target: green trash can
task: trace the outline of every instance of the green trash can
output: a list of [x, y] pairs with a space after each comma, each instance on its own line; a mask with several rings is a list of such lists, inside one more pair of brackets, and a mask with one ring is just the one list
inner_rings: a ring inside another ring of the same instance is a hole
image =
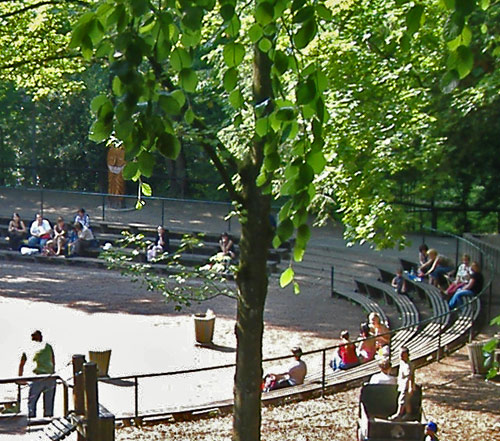
[[212, 313], [198, 313], [193, 315], [195, 328], [195, 338], [197, 343], [202, 344], [211, 344], [213, 338], [215, 319], [215, 315]]

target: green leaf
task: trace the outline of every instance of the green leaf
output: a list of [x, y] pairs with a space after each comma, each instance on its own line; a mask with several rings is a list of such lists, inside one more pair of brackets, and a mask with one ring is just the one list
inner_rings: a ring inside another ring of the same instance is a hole
[[411, 38], [405, 32], [401, 37], [399, 43], [402, 51], [404, 52], [408, 52], [410, 49], [410, 44]]
[[464, 16], [455, 12], [448, 18], [445, 24], [443, 32], [444, 37], [446, 41], [451, 41], [458, 37], [462, 32], [465, 22]]
[[458, 47], [456, 51], [457, 55], [457, 61], [456, 68], [458, 72], [460, 80], [461, 79], [465, 78], [471, 71], [473, 67], [474, 63], [474, 57], [472, 52], [470, 48], [462, 45]]
[[159, 103], [161, 107], [167, 114], [172, 115], [178, 115], [180, 112], [181, 108], [178, 101], [172, 95], [168, 94], [161, 94], [159, 97]]
[[293, 284], [294, 289], [294, 293], [295, 295], [299, 295], [300, 293], [300, 287], [298, 283], [294, 281]]
[[269, 119], [266, 117], [257, 120], [255, 125], [255, 129], [258, 136], [263, 137], [268, 134], [269, 126]]
[[316, 95], [316, 86], [314, 81], [312, 78], [308, 78], [305, 82], [299, 83], [297, 90], [297, 103], [300, 105], [306, 104], [310, 102], [315, 99]]
[[302, 23], [308, 20], [313, 19], [314, 19], [314, 12], [315, 10], [313, 6], [307, 6], [297, 11], [293, 18], [292, 22], [295, 23]]
[[256, 24], [252, 25], [248, 31], [248, 35], [252, 43], [255, 43], [262, 37], [263, 33], [262, 27], [259, 24], [255, 23]]
[[319, 17], [327, 21], [331, 20], [333, 16], [332, 11], [324, 5], [320, 3], [319, 3], [315, 5], [316, 9], [316, 12]]
[[301, 224], [297, 230], [296, 244], [299, 244], [301, 248], [305, 248], [309, 240], [311, 235], [309, 227], [307, 224]]
[[258, 46], [259, 48], [262, 52], [267, 53], [272, 47], [272, 42], [267, 38], [263, 38], [259, 41]]
[[289, 63], [289, 57], [285, 53], [280, 50], [276, 50], [274, 54], [274, 58], [273, 60], [275, 69], [277, 70], [280, 75], [281, 75], [288, 69]]
[[318, 174], [322, 172], [327, 163], [322, 151], [321, 150], [313, 152], [314, 151], [312, 151], [307, 154], [306, 159], [307, 164], [309, 164], [313, 170], [315, 174]]
[[242, 107], [244, 102], [244, 99], [242, 94], [240, 90], [239, 89], [235, 89], [230, 93], [229, 97], [229, 101], [232, 106], [234, 109], [238, 109]]
[[489, 8], [491, 2], [489, 1], [491, 0], [480, 0], [480, 5], [481, 9], [485, 10]]
[[230, 22], [228, 24], [226, 28], [226, 32], [229, 37], [234, 37], [235, 39], [238, 35], [241, 28], [241, 22], [238, 16], [234, 15]]
[[141, 191], [144, 196], [148, 196], [148, 197], [152, 196], [152, 190], [151, 186], [147, 183], [143, 182], [141, 182]]
[[475, 0], [455, 0], [455, 7], [456, 11], [464, 16], [471, 14], [475, 7]]
[[96, 96], [91, 102], [91, 109], [94, 114], [97, 114], [102, 106], [107, 103], [111, 104], [111, 102], [107, 96], [103, 94]]
[[422, 5], [417, 4], [411, 8], [408, 12], [406, 17], [406, 21], [408, 32], [412, 35], [417, 32], [420, 27], [423, 13], [424, 9]]
[[245, 50], [244, 45], [240, 43], [230, 42], [224, 46], [223, 53], [223, 57], [225, 62], [228, 67], [233, 67], [237, 66], [241, 63], [243, 59], [245, 54]]
[[187, 124], [192, 124], [195, 118], [195, 115], [193, 110], [191, 109], [193, 108], [189, 108], [185, 113], [184, 116], [184, 120], [185, 120]]
[[455, 70], [450, 70], [445, 73], [445, 74], [441, 79], [440, 83], [440, 87], [443, 92], [447, 94], [450, 93], [458, 86], [459, 82], [459, 76], [457, 71]]
[[294, 248], [294, 261], [297, 262], [302, 262], [305, 253], [305, 249], [295, 245]]
[[448, 10], [454, 10], [455, 8], [455, 0], [443, 0], [443, 2], [445, 6]]
[[170, 62], [173, 69], [178, 72], [185, 68], [190, 68], [192, 65], [192, 58], [188, 52], [184, 49], [179, 47], [172, 51], [170, 58]]
[[89, 139], [97, 143], [103, 142], [108, 139], [111, 134], [113, 126], [111, 123], [105, 123], [99, 120], [92, 125], [90, 130]]
[[139, 166], [137, 162], [128, 162], [124, 168], [122, 174], [124, 179], [126, 180], [130, 180], [133, 178], [138, 174], [138, 170]]
[[131, 8], [132, 12], [135, 17], [142, 17], [148, 10], [148, 4], [149, 2], [142, 0], [130, 0]]
[[280, 238], [282, 242], [286, 241], [287, 240], [292, 236], [294, 229], [293, 222], [289, 219], [288, 218], [279, 223], [279, 224], [277, 228], [277, 233], [276, 233]]
[[280, 155], [279, 154], [275, 152], [265, 156], [264, 161], [264, 165], [265, 169], [271, 172], [275, 171], [280, 165], [281, 159]]
[[255, 19], [260, 25], [264, 26], [273, 21], [274, 17], [274, 9], [273, 5], [269, 2], [265, 1], [258, 4], [255, 13]]
[[181, 149], [181, 145], [177, 137], [167, 132], [161, 134], [158, 138], [156, 143], [156, 147], [161, 154], [167, 158], [172, 159], [176, 159]]
[[280, 121], [291, 121], [295, 119], [295, 109], [292, 107], [282, 107], [277, 111], [276, 115], [276, 119]]
[[151, 177], [153, 173], [153, 170], [155, 162], [154, 157], [151, 153], [146, 151], [142, 151], [137, 158], [139, 167], [141, 174], [147, 177]]
[[227, 3], [223, 5], [222, 5], [219, 12], [225, 22], [231, 20], [235, 13], [235, 5], [233, 4]]
[[306, 47], [314, 38], [317, 32], [317, 27], [315, 22], [312, 18], [312, 20], [305, 21], [293, 37], [294, 43], [298, 49], [302, 49]]
[[493, 352], [496, 348], [498, 344], [498, 340], [496, 339], [491, 339], [491, 340], [485, 343], [482, 348], [484, 352]]
[[201, 28], [201, 25], [204, 14], [203, 9], [199, 7], [190, 7], [185, 10], [184, 15], [182, 19], [182, 24], [187, 28], [191, 30], [197, 30]]
[[182, 88], [183, 89], [188, 92], [195, 92], [198, 82], [198, 78], [196, 73], [194, 70], [187, 68], [189, 69], [182, 69], [179, 73], [179, 81]]
[[171, 92], [171, 96], [175, 98], [177, 101], [181, 109], [183, 107], [186, 101], [186, 98], [182, 90], [178, 89]]
[[226, 92], [231, 92], [236, 87], [238, 79], [238, 71], [233, 67], [234, 68], [230, 68], [224, 73], [223, 80], [223, 85]]
[[290, 284], [293, 281], [294, 277], [294, 272], [292, 268], [293, 267], [289, 267], [281, 274], [280, 279], [280, 284], [281, 288], [283, 288]]
[[490, 324], [492, 326], [496, 325], [499, 326], [500, 326], [500, 315], [497, 316], [491, 319]]

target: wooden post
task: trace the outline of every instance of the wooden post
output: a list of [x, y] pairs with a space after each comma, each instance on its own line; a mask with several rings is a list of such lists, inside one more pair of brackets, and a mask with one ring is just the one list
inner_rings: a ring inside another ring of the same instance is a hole
[[[85, 359], [84, 355], [78, 354], [72, 356], [74, 386], [73, 390], [74, 410], [76, 415], [83, 416], [85, 412], [84, 409], [84, 390], [83, 367], [84, 362], [85, 364]], [[85, 441], [84, 437], [79, 431], [77, 434], [77, 441]]]
[[86, 436], [86, 441], [105, 441], [103, 440], [99, 440], [99, 426], [98, 403], [97, 380], [97, 367], [96, 363], [85, 363], [83, 366], [83, 371], [85, 394], [85, 417], [87, 425]]

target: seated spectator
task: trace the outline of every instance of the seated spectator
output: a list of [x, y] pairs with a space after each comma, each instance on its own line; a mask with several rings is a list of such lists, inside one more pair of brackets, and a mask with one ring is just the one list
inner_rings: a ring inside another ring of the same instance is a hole
[[437, 424], [435, 422], [429, 421], [426, 425], [424, 431], [425, 437], [424, 441], [439, 441], [437, 436], [436, 434], [438, 430]]
[[357, 344], [357, 354], [360, 362], [363, 363], [373, 360], [375, 356], [376, 352], [376, 342], [374, 338], [370, 334], [370, 329], [368, 323], [362, 323], [360, 327], [360, 339], [364, 339]]
[[10, 222], [9, 221], [7, 236], [9, 239], [9, 247], [11, 250], [18, 251], [20, 247], [25, 235], [27, 231], [24, 223], [21, 219], [18, 213], [14, 213]]
[[[418, 276], [421, 277], [425, 277], [427, 273], [432, 266], [437, 256], [437, 251], [434, 249], [428, 249], [426, 253], [426, 260], [419, 266], [418, 271]], [[419, 251], [419, 255], [420, 257], [420, 253]]]
[[387, 358], [382, 359], [378, 362], [378, 366], [381, 372], [372, 375], [369, 382], [371, 384], [397, 384], [397, 378], [391, 374], [391, 368], [392, 368], [390, 360]]
[[47, 242], [47, 247], [50, 251], [48, 252], [51, 254], [58, 255], [58, 256], [63, 254], [65, 246], [68, 240], [68, 228], [62, 217], [58, 217], [56, 224], [53, 231], [54, 233], [53, 238]]
[[428, 246], [424, 243], [419, 246], [419, 267], [422, 267], [428, 260]]
[[303, 384], [307, 371], [306, 363], [301, 359], [302, 351], [300, 347], [293, 347], [291, 350], [296, 360], [291, 365], [286, 372], [278, 374], [267, 374], [264, 378], [264, 391], [280, 389], [297, 385]]
[[219, 244], [221, 252], [224, 256], [228, 256], [232, 259], [236, 259], [236, 254], [234, 244], [232, 240], [227, 232], [224, 232], [220, 237]]
[[84, 208], [80, 208], [78, 211], [76, 217], [75, 215], [74, 223], [78, 222], [84, 227], [90, 228], [90, 219]]
[[407, 294], [407, 288], [406, 281], [403, 276], [403, 270], [402, 268], [398, 268], [396, 275], [393, 279], [391, 283], [392, 286], [398, 294]]
[[462, 254], [462, 262], [459, 266], [456, 273], [455, 279], [449, 286], [446, 291], [447, 296], [451, 296], [459, 289], [466, 285], [470, 278], [470, 256], [467, 254]]
[[472, 262], [470, 268], [470, 278], [468, 282], [454, 294], [449, 302], [450, 309], [452, 309], [462, 305], [462, 297], [473, 296], [479, 294], [483, 288], [484, 280], [479, 264], [476, 262]]
[[97, 245], [93, 234], [91, 230], [83, 225], [79, 222], [75, 222], [74, 228], [77, 238], [75, 241], [70, 244], [70, 255], [75, 256], [84, 256], [89, 248]]
[[355, 366], [359, 364], [359, 360], [356, 351], [355, 345], [350, 340], [348, 331], [345, 330], [341, 332], [340, 336], [342, 344], [335, 353], [333, 358], [330, 363], [331, 368], [335, 371], [341, 370], [345, 370]]
[[169, 253], [170, 249], [169, 237], [168, 233], [163, 226], [158, 226], [157, 231], [157, 238], [155, 242], [148, 247], [147, 252], [147, 258], [148, 262], [155, 260], [158, 254]]
[[51, 237], [52, 228], [48, 220], [44, 219], [40, 213], [38, 213], [35, 220], [32, 224], [30, 228], [30, 236], [28, 240], [28, 246], [32, 248], [37, 248], [41, 250], [45, 246], [47, 242]]
[[427, 252], [429, 256], [432, 261], [432, 264], [428, 270], [424, 272], [424, 276], [429, 276], [432, 284], [439, 287], [446, 283], [445, 275], [450, 272], [454, 269], [454, 265], [452, 261], [447, 257], [443, 255], [438, 254], [436, 250], [431, 249]]
[[389, 328], [383, 324], [378, 313], [373, 312], [368, 315], [370, 330], [372, 335], [376, 337], [376, 347], [379, 352], [383, 355], [383, 348], [390, 345], [391, 336]]

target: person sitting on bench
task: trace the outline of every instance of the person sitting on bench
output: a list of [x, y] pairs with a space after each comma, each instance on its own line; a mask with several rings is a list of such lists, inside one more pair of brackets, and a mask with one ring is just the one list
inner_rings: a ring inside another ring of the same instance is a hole
[[275, 390], [302, 384], [304, 383], [304, 379], [307, 373], [307, 367], [305, 362], [301, 360], [302, 352], [301, 347], [295, 347], [291, 349], [295, 359], [287, 371], [283, 373], [277, 374], [269, 373], [264, 378], [264, 391], [268, 391]]
[[348, 331], [345, 330], [341, 332], [340, 336], [343, 344], [339, 347], [335, 353], [333, 358], [330, 363], [331, 368], [335, 371], [341, 370], [345, 370], [358, 365], [359, 361], [356, 351], [355, 345], [350, 340]]
[[389, 351], [385, 348], [390, 348], [390, 343], [391, 337], [389, 328], [382, 323], [379, 313], [371, 312], [368, 317], [371, 333], [375, 337], [377, 352], [380, 356], [386, 356]]
[[88, 228], [84, 226], [79, 222], [75, 222], [74, 227], [75, 232], [78, 238], [70, 245], [71, 251], [70, 255], [75, 256], [83, 256], [91, 246], [96, 246], [96, 242], [92, 231]]

